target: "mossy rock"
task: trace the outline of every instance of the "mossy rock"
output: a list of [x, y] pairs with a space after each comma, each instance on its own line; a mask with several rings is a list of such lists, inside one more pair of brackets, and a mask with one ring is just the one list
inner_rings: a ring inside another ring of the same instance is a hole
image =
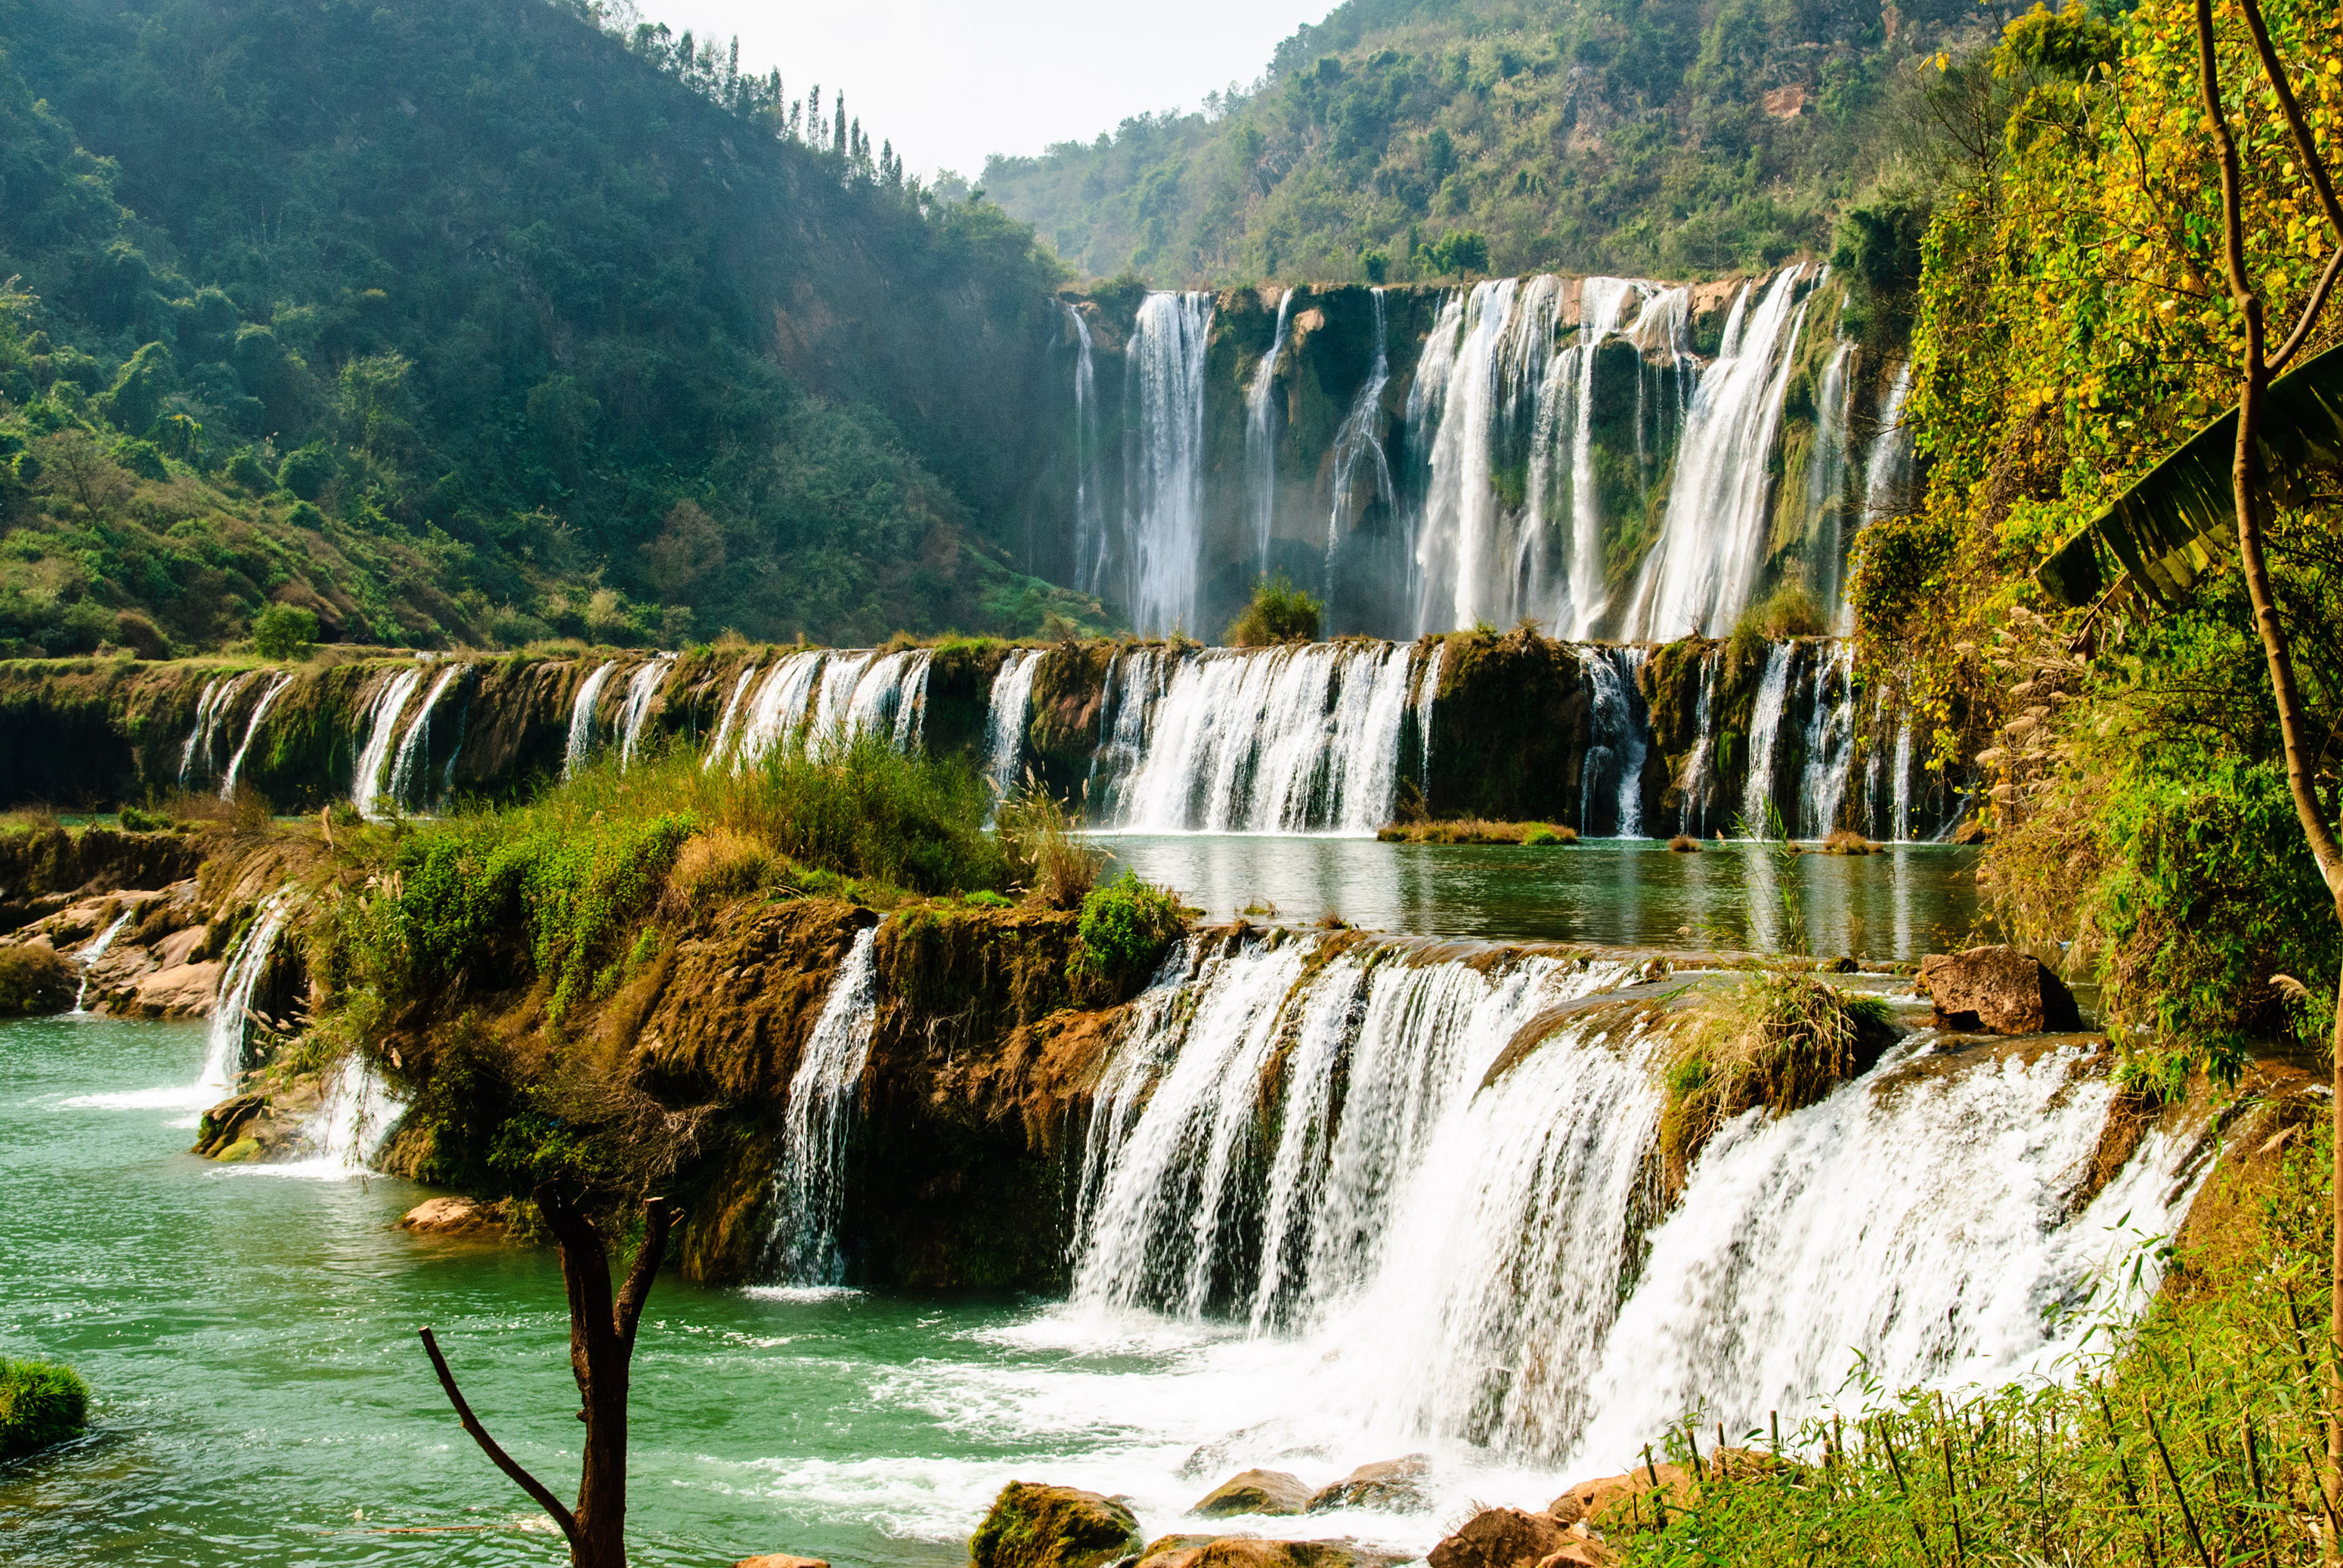
[[0, 1360], [0, 1459], [12, 1459], [81, 1436], [86, 1426], [87, 1390], [80, 1376], [69, 1368], [42, 1362]]
[[1144, 1544], [1135, 1516], [1121, 1502], [1078, 1489], [1012, 1481], [1001, 1490], [987, 1517], [969, 1542], [972, 1568], [1090, 1568], [1139, 1552]]

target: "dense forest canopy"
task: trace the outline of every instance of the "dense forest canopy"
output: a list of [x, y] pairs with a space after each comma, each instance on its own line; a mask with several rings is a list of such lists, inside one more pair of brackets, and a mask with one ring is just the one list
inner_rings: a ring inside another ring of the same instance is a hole
[[1992, 41], [1997, 15], [1951, 0], [1886, 5], [1855, 0], [1350, 0], [1286, 40], [1252, 91], [1212, 98], [1202, 113], [1134, 117], [1091, 144], [1064, 143], [1036, 157], [994, 157], [984, 169], [983, 189], [1051, 240], [1069, 261], [1101, 276], [1131, 266], [1158, 279], [1298, 277], [1368, 280], [1549, 269], [1691, 277], [1768, 266], [1799, 251], [1828, 252], [1836, 219], [1894, 170], [1917, 63]]
[[735, 57], [652, 25], [614, 36], [589, 12], [536, 0], [210, 6], [165, 0], [5, 0], [0, 15], [0, 421], [10, 534], [0, 559], [0, 645], [70, 652], [123, 634], [200, 647], [236, 634], [265, 597], [313, 608], [331, 635], [390, 642], [518, 642], [555, 632], [671, 642], [731, 627], [755, 637], [874, 639], [900, 628], [1025, 630], [1087, 607], [1007, 568], [1021, 457], [1021, 403], [989, 347], [1051, 323], [1058, 264], [996, 206], [934, 200], [838, 100], [739, 72]]

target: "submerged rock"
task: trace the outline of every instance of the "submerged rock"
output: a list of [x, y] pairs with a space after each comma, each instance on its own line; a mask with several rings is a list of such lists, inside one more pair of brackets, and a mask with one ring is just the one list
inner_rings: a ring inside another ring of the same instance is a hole
[[1090, 1492], [1071, 1488], [1012, 1481], [1002, 1489], [987, 1516], [969, 1542], [971, 1568], [1090, 1568], [1138, 1552], [1144, 1544], [1134, 1515], [1121, 1502]]
[[1343, 1507], [1359, 1507], [1399, 1511], [1421, 1509], [1430, 1502], [1424, 1484], [1429, 1470], [1428, 1455], [1413, 1454], [1395, 1459], [1360, 1466], [1348, 1476], [1323, 1488], [1311, 1498], [1304, 1512], [1316, 1513]]
[[1389, 1568], [1408, 1559], [1406, 1553], [1365, 1545], [1353, 1539], [1318, 1540], [1271, 1540], [1250, 1534], [1222, 1536], [1182, 1534], [1161, 1537], [1148, 1544], [1132, 1568]]
[[[503, 1229], [503, 1221], [491, 1209], [469, 1198], [450, 1196], [430, 1199], [413, 1208], [398, 1222], [398, 1228], [420, 1235], [447, 1236], [481, 1233]], [[769, 1555], [749, 1560], [770, 1568], [815, 1560]]]
[[1249, 1514], [1270, 1515], [1298, 1514], [1310, 1508], [1314, 1501], [1312, 1490], [1291, 1473], [1252, 1468], [1233, 1476], [1191, 1507], [1190, 1513], [1211, 1518]]
[[1923, 959], [1916, 989], [1933, 1001], [1935, 1024], [1943, 1029], [1976, 1030], [2006, 1036], [2077, 1030], [2082, 1024], [2072, 993], [2061, 980], [2030, 955], [2007, 945], [1969, 949], [1956, 955], [1930, 955]]

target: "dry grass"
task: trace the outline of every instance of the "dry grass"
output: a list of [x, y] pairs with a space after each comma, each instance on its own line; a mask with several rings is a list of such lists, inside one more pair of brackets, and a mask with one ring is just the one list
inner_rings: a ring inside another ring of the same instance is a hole
[[1001, 801], [996, 818], [997, 837], [1027, 901], [1057, 910], [1077, 909], [1096, 884], [1105, 856], [1078, 838], [1078, 822], [1072, 813], [1030, 773], [1024, 786]]
[[1542, 822], [1506, 822], [1475, 819], [1389, 824], [1377, 831], [1382, 841], [1442, 844], [1558, 846], [1576, 843], [1579, 836], [1574, 828]]
[[1697, 840], [1686, 835], [1679, 834], [1669, 839], [1667, 847], [1671, 852], [1690, 854], [1701, 852], [1701, 848]]

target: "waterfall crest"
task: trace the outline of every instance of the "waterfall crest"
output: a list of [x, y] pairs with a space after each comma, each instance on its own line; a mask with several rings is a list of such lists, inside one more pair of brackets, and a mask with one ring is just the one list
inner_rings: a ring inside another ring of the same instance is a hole
[[1276, 412], [1273, 398], [1278, 365], [1286, 345], [1289, 321], [1295, 291], [1288, 287], [1280, 300], [1271, 347], [1257, 365], [1247, 392], [1246, 448], [1253, 491], [1254, 559], [1257, 574], [1268, 571], [1276, 494]]
[[[427, 763], [430, 746], [430, 725], [434, 714], [448, 689], [465, 676], [469, 667], [452, 663], [434, 681], [399, 744], [391, 763], [389, 790], [394, 802], [426, 806], [419, 775]], [[451, 775], [456, 759], [451, 748], [447, 766]]]
[[1022, 758], [1033, 683], [1046, 649], [1014, 648], [1006, 653], [990, 686], [986, 725], [986, 776], [996, 801], [1006, 797], [1016, 786], [1019, 764]]
[[677, 655], [662, 654], [638, 668], [629, 678], [618, 719], [621, 771], [629, 766], [639, 745], [641, 730], [664, 679], [674, 666]]

